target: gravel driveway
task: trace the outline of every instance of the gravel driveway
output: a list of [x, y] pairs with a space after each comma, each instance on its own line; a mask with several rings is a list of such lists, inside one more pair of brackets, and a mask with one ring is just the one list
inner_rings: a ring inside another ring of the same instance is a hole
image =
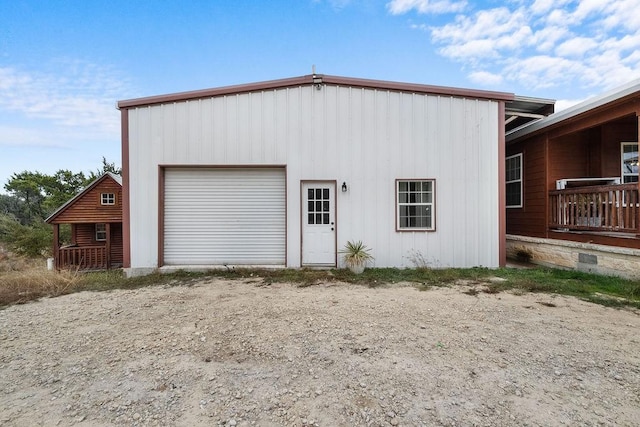
[[94, 293], [86, 292], [0, 309], [0, 424], [12, 426], [54, 425], [301, 426], [385, 426], [638, 425], [640, 421], [640, 317], [638, 311], [610, 309], [568, 297], [539, 294], [493, 294], [468, 292], [470, 285], [420, 291], [405, 283], [376, 289], [334, 282], [301, 288], [288, 284], [266, 284], [259, 278], [237, 281], [208, 278], [189, 286], [161, 287]]

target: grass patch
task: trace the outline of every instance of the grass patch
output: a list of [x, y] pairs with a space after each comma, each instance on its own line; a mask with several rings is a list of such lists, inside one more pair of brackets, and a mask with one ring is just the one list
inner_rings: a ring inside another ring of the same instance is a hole
[[5, 305], [25, 303], [26, 302], [44, 297], [50, 297], [62, 295], [78, 291], [79, 285], [77, 275], [71, 272], [65, 272], [57, 273], [43, 269], [39, 270], [13, 271], [0, 274], [0, 306]]
[[46, 270], [46, 260], [41, 258], [33, 258], [13, 256], [5, 252], [0, 252], [0, 306], [23, 303], [47, 296], [57, 296], [77, 291], [78, 284], [77, 275], [72, 272], [63, 272], [59, 273]]
[[528, 292], [537, 292], [552, 293], [573, 296], [599, 304], [614, 307], [628, 306], [640, 308], [640, 281], [626, 279], [610, 276], [604, 276], [568, 270], [545, 268], [534, 268], [530, 269], [500, 269], [495, 272], [496, 276], [508, 279], [503, 283], [492, 283], [488, 285], [499, 291], [511, 289], [516, 289]]
[[[79, 291], [107, 291], [117, 289], [134, 289], [158, 285], [189, 286], [206, 277], [255, 281], [257, 286], [268, 286], [274, 283], [295, 283], [301, 288], [329, 282], [343, 282], [363, 285], [373, 288], [401, 282], [411, 283], [421, 290], [426, 290], [434, 286], [452, 286], [461, 281], [482, 284], [482, 288], [466, 289], [465, 293], [475, 296], [478, 292], [493, 293], [508, 291], [519, 293], [532, 292], [571, 295], [595, 303], [613, 307], [631, 307], [640, 308], [640, 282], [613, 277], [601, 276], [579, 272], [546, 268], [518, 269], [507, 268], [492, 270], [484, 268], [446, 269], [413, 268], [409, 269], [385, 268], [366, 269], [363, 274], [355, 275], [347, 269], [319, 270], [305, 269], [261, 270], [247, 269], [213, 270], [206, 272], [195, 272], [179, 271], [168, 274], [156, 273], [139, 277], [127, 278], [118, 270], [85, 273], [64, 271], [60, 272], [46, 271], [46, 260], [10, 257], [0, 257], [0, 306], [22, 303], [44, 297], [53, 297]], [[491, 281], [491, 277], [500, 277], [502, 281]]]

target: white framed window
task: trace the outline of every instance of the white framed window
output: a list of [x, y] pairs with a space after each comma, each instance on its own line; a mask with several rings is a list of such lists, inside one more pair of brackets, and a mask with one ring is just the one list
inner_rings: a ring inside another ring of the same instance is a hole
[[115, 194], [113, 193], [101, 193], [101, 204], [104, 205], [115, 205]]
[[631, 183], [638, 182], [638, 142], [621, 142], [621, 173], [622, 183]]
[[107, 237], [106, 224], [102, 223], [97, 223], [99, 224], [95, 224], [95, 240], [98, 241], [106, 241]]
[[435, 231], [435, 180], [431, 179], [417, 179], [415, 180], [396, 180], [397, 225], [396, 223], [397, 231]]
[[506, 208], [519, 208], [523, 207], [522, 174], [522, 161], [523, 157], [522, 152], [518, 154], [506, 157], [506, 166], [505, 170], [506, 184]]

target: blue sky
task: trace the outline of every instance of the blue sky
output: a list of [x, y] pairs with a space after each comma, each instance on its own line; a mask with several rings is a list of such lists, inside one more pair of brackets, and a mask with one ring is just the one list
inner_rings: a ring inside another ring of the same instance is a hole
[[87, 172], [99, 168], [103, 156], [120, 165], [120, 116], [114, 105], [119, 100], [311, 74], [314, 63], [318, 73], [354, 77], [504, 91], [529, 96], [557, 99], [557, 110], [640, 77], [640, 0], [484, 0], [291, 0], [287, 1], [59, 0], [0, 0], [0, 184], [4, 185], [12, 173], [26, 170], [52, 173], [59, 169]]

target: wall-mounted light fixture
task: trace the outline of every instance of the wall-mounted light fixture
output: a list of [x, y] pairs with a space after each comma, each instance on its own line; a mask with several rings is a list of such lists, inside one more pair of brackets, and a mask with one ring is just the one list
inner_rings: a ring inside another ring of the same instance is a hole
[[345, 181], [344, 183], [343, 181], [342, 186], [341, 188], [343, 193], [346, 192], [347, 192], [347, 185]]
[[322, 78], [322, 76], [317, 75], [314, 73], [312, 77], [313, 84], [314, 84], [316, 89], [319, 90], [321, 90], [323, 81]]

